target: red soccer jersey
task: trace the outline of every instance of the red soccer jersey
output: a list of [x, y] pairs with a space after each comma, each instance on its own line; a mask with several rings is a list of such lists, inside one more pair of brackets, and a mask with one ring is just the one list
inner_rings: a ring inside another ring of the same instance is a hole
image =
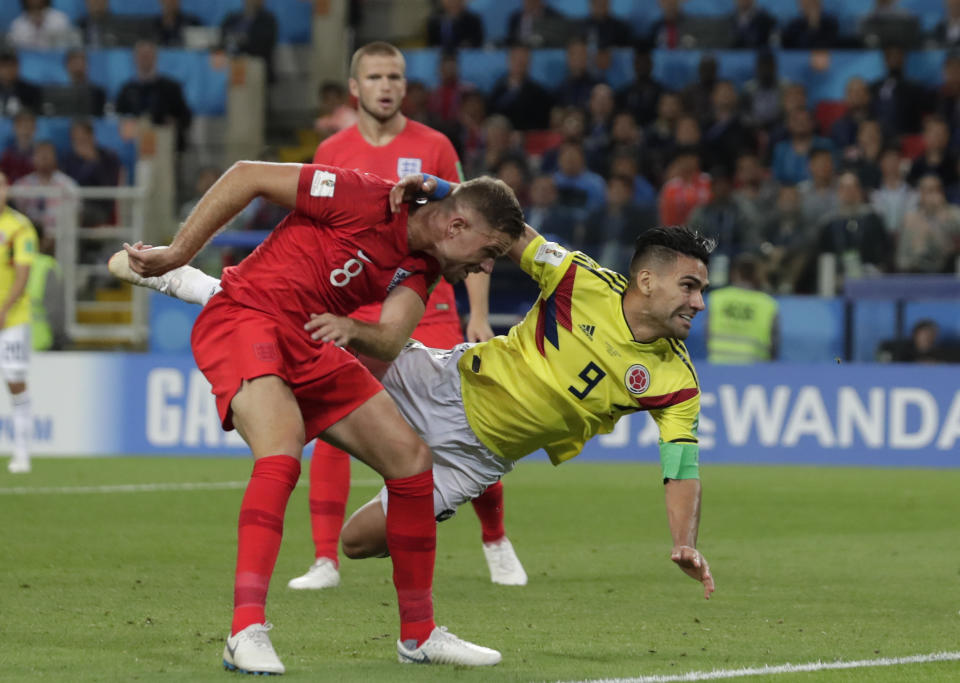
[[[393, 181], [412, 173], [429, 173], [453, 182], [461, 182], [463, 178], [457, 154], [448, 138], [436, 130], [412, 120], [408, 119], [404, 128], [389, 144], [374, 147], [364, 139], [355, 124], [326, 139], [318, 146], [313, 161], [345, 168], [359, 169]], [[460, 326], [453, 287], [441, 279], [430, 296], [420, 325], [454, 324], [458, 331]], [[379, 305], [365, 306], [354, 314], [357, 319], [373, 322], [379, 320], [380, 310]]]
[[382, 301], [395, 286], [401, 284], [414, 290], [426, 301], [429, 287], [439, 276], [439, 264], [431, 256], [421, 253], [411, 254], [408, 244], [406, 210], [392, 215], [387, 198], [392, 184], [371, 175], [324, 165], [304, 165], [299, 178], [296, 209], [283, 220], [257, 249], [237, 266], [225, 269], [222, 278], [223, 291], [233, 300], [254, 309], [284, 317], [301, 327], [313, 313], [349, 314], [361, 305]]

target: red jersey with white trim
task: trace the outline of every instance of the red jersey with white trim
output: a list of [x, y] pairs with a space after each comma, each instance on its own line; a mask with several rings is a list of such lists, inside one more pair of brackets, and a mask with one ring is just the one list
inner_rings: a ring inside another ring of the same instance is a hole
[[300, 173], [296, 207], [270, 234], [265, 241], [237, 266], [225, 269], [222, 278], [223, 291], [233, 300], [251, 308], [286, 318], [301, 327], [313, 313], [349, 314], [360, 305], [382, 301], [396, 285], [410, 287], [426, 302], [430, 285], [439, 277], [439, 264], [430, 256], [421, 252], [411, 253], [408, 244], [407, 209], [392, 215], [387, 200], [392, 183], [372, 175], [325, 165], [304, 165]]
[[[393, 181], [412, 173], [429, 173], [452, 182], [462, 182], [463, 178], [459, 159], [449, 139], [442, 133], [408, 118], [404, 129], [386, 145], [374, 146], [365, 140], [355, 124], [324, 140], [317, 148], [313, 162], [362, 170]], [[442, 279], [431, 293], [420, 325], [450, 324], [460, 328], [453, 287]], [[379, 320], [380, 306], [374, 305], [358, 310], [353, 317], [372, 322]]]

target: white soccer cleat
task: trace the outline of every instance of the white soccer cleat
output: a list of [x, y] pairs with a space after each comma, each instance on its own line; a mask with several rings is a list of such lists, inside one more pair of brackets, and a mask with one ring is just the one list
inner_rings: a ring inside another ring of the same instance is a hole
[[340, 576], [333, 559], [322, 557], [317, 559], [304, 575], [291, 579], [288, 583], [289, 588], [298, 590], [309, 589], [314, 590], [337, 587], [340, 582]]
[[398, 662], [403, 663], [432, 664], [448, 664], [464, 666], [490, 666], [498, 664], [502, 659], [501, 653], [495, 650], [477, 645], [463, 640], [451, 633], [444, 627], [435, 627], [429, 638], [416, 648], [407, 648], [402, 641], [397, 641]]
[[[189, 303], [205, 305], [212, 295], [219, 291], [219, 281], [197, 269], [190, 266], [181, 266], [160, 276], [144, 277], [133, 271], [129, 263], [129, 255], [124, 249], [115, 253], [108, 261], [108, 269], [112, 275], [121, 280], [137, 286], [146, 287]], [[168, 247], [160, 246], [151, 249], [165, 249]]]
[[483, 549], [490, 572], [492, 582], [500, 585], [523, 586], [527, 584], [528, 577], [514, 550], [512, 545], [508, 538], [504, 537], [501, 540], [483, 544]]
[[7, 468], [9, 473], [14, 474], [23, 474], [31, 472], [31, 464], [29, 456], [25, 457], [18, 457], [14, 456], [9, 462]]
[[260, 675], [267, 674], [285, 674], [285, 667], [279, 659], [267, 634], [272, 627], [269, 622], [261, 624], [252, 624], [234, 635], [228, 636], [223, 653], [223, 664], [226, 669], [243, 673]]

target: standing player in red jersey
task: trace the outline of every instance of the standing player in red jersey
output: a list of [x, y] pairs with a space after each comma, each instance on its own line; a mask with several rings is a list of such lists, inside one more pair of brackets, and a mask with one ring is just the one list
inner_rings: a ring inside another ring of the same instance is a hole
[[[214, 295], [194, 324], [191, 341], [197, 365], [211, 383], [224, 429], [236, 428], [251, 449], [256, 462], [240, 509], [232, 627], [222, 655], [225, 667], [251, 673], [284, 673], [284, 667], [270, 643], [265, 613], [267, 591], [281, 542], [285, 507], [300, 474], [300, 455], [306, 442], [318, 436], [347, 450], [384, 476], [390, 504], [387, 532], [402, 625], [397, 657], [403, 662], [491, 665], [500, 662], [499, 652], [463, 641], [435, 625], [431, 593], [436, 541], [431, 454], [372, 375], [343, 346], [347, 344], [370, 356], [388, 361], [397, 355], [423, 313], [428, 290], [439, 274], [454, 282], [473, 272], [492, 270], [493, 260], [507, 251], [523, 230], [522, 211], [507, 185], [484, 177], [464, 184], [442, 201], [392, 213], [388, 202], [391, 184], [374, 176], [329, 166], [238, 162], [203, 196], [167, 249], [123, 245], [130, 268], [141, 277], [156, 277], [189, 262], [216, 231], [258, 195], [293, 210], [247, 259], [223, 272], [222, 291]], [[362, 304], [384, 301], [379, 321], [367, 324], [344, 317]], [[323, 320], [329, 342], [315, 342], [303, 328], [313, 313]]]
[[[440, 132], [405, 117], [400, 110], [406, 89], [404, 57], [396, 47], [386, 42], [374, 42], [359, 48], [352, 57], [349, 83], [351, 94], [358, 100], [358, 123], [335, 134], [320, 144], [312, 162], [364, 170], [389, 180], [397, 180], [408, 174], [428, 173], [452, 182], [463, 181], [459, 159], [449, 139]], [[295, 589], [321, 589], [340, 585], [338, 544], [350, 487], [350, 461], [347, 452], [318, 440], [311, 459], [309, 501], [315, 560], [306, 573], [289, 581], [288, 586]], [[483, 547], [493, 583], [506, 585], [526, 585], [527, 576], [504, 530], [503, 485], [498, 481], [472, 502], [481, 525]], [[464, 341], [452, 286], [446, 282], [440, 282], [429, 297], [424, 317], [411, 336], [431, 348], [451, 348]], [[476, 273], [465, 280], [470, 302], [470, 317], [467, 329], [467, 341], [484, 341], [494, 336], [487, 321], [489, 274]], [[357, 310], [351, 317], [365, 321], [377, 321], [380, 315], [380, 305], [374, 304]]]

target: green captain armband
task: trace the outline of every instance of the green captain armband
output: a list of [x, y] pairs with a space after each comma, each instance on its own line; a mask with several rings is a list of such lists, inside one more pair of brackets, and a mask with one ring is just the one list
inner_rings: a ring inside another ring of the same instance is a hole
[[689, 442], [665, 442], [661, 441], [659, 445], [662, 473], [663, 479], [699, 479], [699, 447], [697, 443]]

